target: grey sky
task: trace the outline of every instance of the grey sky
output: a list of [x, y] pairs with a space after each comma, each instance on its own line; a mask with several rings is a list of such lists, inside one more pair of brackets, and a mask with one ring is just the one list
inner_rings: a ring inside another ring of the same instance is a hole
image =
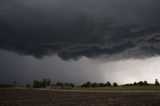
[[[158, 61], [159, 57], [154, 57], [160, 54], [160, 13], [159, 0], [85, 0], [13, 0], [0, 0], [0, 51], [1, 81], [21, 80], [26, 81], [34, 78], [51, 77], [56, 80], [69, 81], [77, 83], [89, 80], [94, 81], [100, 81], [109, 80], [113, 81], [117, 72], [122, 74], [118, 74], [123, 77], [128, 75], [130, 80], [136, 80], [140, 78], [139, 73], [132, 76], [131, 72], [142, 68], [136, 65], [140, 60], [142, 64], [151, 64], [146, 61], [153, 60]], [[119, 82], [125, 82], [124, 79], [117, 77]], [[132, 63], [130, 70], [126, 66]], [[146, 78], [151, 79], [146, 72]], [[116, 66], [123, 70], [115, 69]], [[105, 68], [101, 69], [104, 65], [101, 64], [105, 64]], [[110, 74], [105, 75], [106, 71]], [[121, 61], [125, 63], [121, 65]], [[153, 67], [155, 66], [149, 65], [147, 66]], [[156, 70], [154, 74], [158, 74]], [[129, 74], [124, 75], [125, 72]], [[143, 75], [143, 70], [141, 70]]]
[[109, 1], [111, 0], [102, 0], [98, 1], [94, 0], [93, 1], [89, 0], [86, 1], [82, 0], [63, 0], [59, 1], [55, 0], [14, 0], [16, 1], [8, 0], [2, 0], [0, 5], [0, 21], [1, 25], [0, 34], [0, 48], [6, 50], [15, 52], [20, 54], [27, 55], [31, 55], [36, 57], [41, 58], [47, 55], [51, 55], [55, 54], [65, 60], [72, 59], [78, 59], [83, 56], [90, 58], [100, 57], [103, 56], [107, 58], [112, 56], [122, 58], [128, 58], [132, 57], [139, 58], [147, 56], [153, 56], [159, 53], [159, 31], [160, 25], [159, 17], [160, 19], [159, 11], [160, 13], [159, 5], [156, 5], [160, 2], [157, 0], [136, 0], [132, 1], [124, 0], [116, 1], [118, 0]]
[[67, 82], [67, 81], [70, 82], [77, 83], [77, 84], [88, 81], [95, 81], [104, 82], [104, 77], [103, 72], [101, 72], [98, 68], [98, 64], [95, 60], [93, 61], [92, 61], [86, 58], [83, 58], [77, 61], [64, 61], [62, 60], [57, 56], [46, 57], [40, 60], [30, 56], [19, 56], [13, 53], [11, 53], [4, 51], [0, 51], [1, 62], [0, 65], [1, 68], [0, 81], [7, 81], [11, 82], [16, 81], [20, 83], [29, 82], [30, 82], [34, 79], [50, 78], [54, 82], [60, 81]]
[[0, 80], [2, 82], [10, 82], [17, 81], [18, 84], [30, 83], [32, 80], [37, 79], [39, 80], [43, 78], [49, 78], [54, 82], [60, 81], [63, 82], [72, 82], [76, 84], [80, 84], [87, 81], [96, 82], [105, 82], [109, 81], [113, 82], [117, 82], [120, 84], [143, 80], [147, 80], [148, 82], [153, 83], [155, 78], [156, 78], [160, 79], [160, 71], [159, 73], [160, 65], [159, 67], [160, 61], [160, 57], [155, 56], [155, 57], [144, 59], [138, 60], [140, 59], [134, 59], [115, 61], [109, 62], [105, 60], [97, 60], [89, 59], [84, 57], [79, 60], [75, 61], [64, 61], [59, 58], [60, 57], [54, 56], [44, 57], [44, 58], [40, 60], [30, 56], [19, 56], [15, 54], [0, 50], [1, 63], [0, 64], [1, 69]]

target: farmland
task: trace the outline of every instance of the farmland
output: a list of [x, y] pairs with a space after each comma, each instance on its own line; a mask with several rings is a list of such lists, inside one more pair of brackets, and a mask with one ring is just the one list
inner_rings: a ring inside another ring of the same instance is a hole
[[160, 92], [158, 91], [136, 91], [132, 92], [128, 91], [108, 91], [82, 90], [46, 90], [26, 89], [0, 89], [0, 106], [160, 106]]

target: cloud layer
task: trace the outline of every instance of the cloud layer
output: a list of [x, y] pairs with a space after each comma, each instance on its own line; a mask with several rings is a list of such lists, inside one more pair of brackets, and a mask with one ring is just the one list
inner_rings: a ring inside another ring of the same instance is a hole
[[40, 58], [46, 56], [55, 54], [65, 60], [72, 59], [78, 59], [83, 56], [91, 58], [95, 58], [100, 57], [116, 59], [127, 58], [143, 58], [160, 54], [160, 14], [159, 0], [133, 0], [135, 1], [127, 0], [99, 0], [101, 1], [93, 0], [13, 0], [0, 0], [0, 49], [2, 49], [24, 55], [31, 55]]

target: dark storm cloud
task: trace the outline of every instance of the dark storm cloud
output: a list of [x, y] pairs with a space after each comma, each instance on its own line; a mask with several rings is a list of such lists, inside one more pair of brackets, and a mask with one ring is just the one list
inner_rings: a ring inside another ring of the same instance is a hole
[[26, 55], [31, 55], [40, 58], [47, 55], [51, 55], [55, 54], [66, 60], [69, 59], [78, 59], [83, 56], [91, 58], [105, 56], [103, 57], [124, 58], [128, 58], [132, 57], [139, 58], [147, 56], [160, 55], [160, 13], [159, 0], [133, 0], [135, 1], [127, 0], [62, 0], [0, 0], [0, 48], [9, 51], [15, 52], [19, 54]]

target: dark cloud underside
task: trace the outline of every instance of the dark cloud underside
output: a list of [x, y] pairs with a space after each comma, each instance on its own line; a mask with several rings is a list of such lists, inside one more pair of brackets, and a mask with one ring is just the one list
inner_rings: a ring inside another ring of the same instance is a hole
[[160, 55], [160, 6], [159, 8], [160, 0], [101, 0], [36, 0], [0, 0], [0, 49], [2, 49], [24, 55], [31, 55], [40, 58], [47, 55], [51, 55], [55, 54], [66, 60], [69, 59], [78, 59], [83, 56], [91, 58], [100, 57], [100, 56], [117, 58], [131, 58], [129, 57], [139, 58], [147, 56]]

